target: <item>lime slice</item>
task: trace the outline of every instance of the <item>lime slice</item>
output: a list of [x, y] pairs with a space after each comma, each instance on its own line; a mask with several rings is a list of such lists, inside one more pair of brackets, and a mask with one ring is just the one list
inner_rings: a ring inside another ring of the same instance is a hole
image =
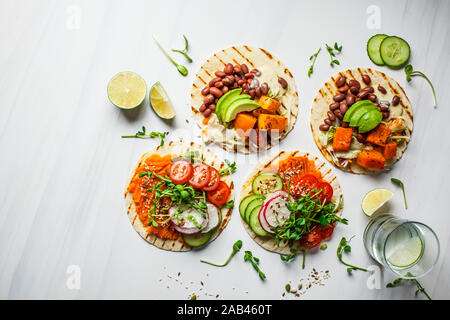
[[136, 107], [140, 105], [145, 98], [147, 90], [146, 84], [143, 78], [137, 74], [133, 72], [128, 71], [124, 71], [117, 74], [111, 79], [108, 85], [107, 89], [108, 97], [112, 103], [116, 106], [120, 108], [127, 109], [131, 109]]
[[384, 189], [374, 189], [366, 194], [362, 201], [362, 209], [365, 214], [369, 217], [370, 217], [380, 208], [388, 201], [392, 198], [393, 194], [390, 190]]
[[407, 267], [413, 264], [420, 258], [422, 254], [423, 248], [422, 240], [418, 237], [414, 237], [409, 239], [409, 240], [391, 254], [387, 259], [389, 263], [394, 266], [402, 268]]
[[164, 119], [172, 119], [175, 115], [175, 111], [172, 103], [169, 97], [160, 82], [156, 82], [150, 89], [150, 104], [155, 112], [158, 116]]

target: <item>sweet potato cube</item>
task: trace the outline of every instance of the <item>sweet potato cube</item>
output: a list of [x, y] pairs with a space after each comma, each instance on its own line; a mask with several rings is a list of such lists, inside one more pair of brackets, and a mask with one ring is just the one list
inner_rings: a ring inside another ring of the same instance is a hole
[[285, 117], [277, 115], [265, 114], [260, 114], [258, 118], [258, 129], [263, 130], [265, 130], [269, 132], [273, 130], [277, 130], [281, 132], [285, 129], [287, 124], [287, 120]]
[[236, 130], [241, 130], [245, 132], [246, 131], [253, 128], [255, 125], [257, 121], [256, 117], [248, 113], [239, 113], [236, 117], [234, 122], [234, 126]]
[[271, 97], [265, 96], [261, 96], [258, 102], [260, 104], [261, 108], [265, 110], [270, 112], [274, 112], [278, 109], [281, 104], [278, 100], [270, 98]]
[[364, 168], [382, 170], [384, 167], [386, 160], [381, 152], [374, 150], [363, 150], [358, 156], [356, 160], [357, 164]]
[[391, 130], [385, 125], [384, 124], [380, 124], [377, 128], [370, 132], [366, 139], [366, 142], [369, 142], [376, 145], [384, 147], [388, 138], [391, 133]]
[[352, 138], [352, 129], [350, 128], [337, 127], [334, 134], [332, 148], [333, 146], [333, 150], [338, 151], [346, 151], [350, 149], [351, 142]]
[[386, 160], [392, 159], [396, 155], [397, 151], [397, 143], [395, 142], [387, 142], [383, 150], [383, 155]]

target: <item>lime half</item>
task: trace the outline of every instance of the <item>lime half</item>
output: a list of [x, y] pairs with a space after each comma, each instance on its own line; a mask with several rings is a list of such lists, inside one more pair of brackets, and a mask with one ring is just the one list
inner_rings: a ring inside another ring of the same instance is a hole
[[365, 214], [369, 217], [370, 217], [380, 208], [388, 201], [392, 198], [393, 194], [390, 190], [384, 189], [374, 189], [366, 194], [362, 201], [362, 209]]
[[133, 72], [128, 71], [124, 71], [117, 74], [111, 79], [107, 87], [108, 97], [113, 104], [118, 107], [124, 109], [131, 109], [136, 107], [140, 105], [145, 98], [147, 90], [146, 84], [143, 78], [137, 74]]
[[404, 268], [410, 266], [416, 262], [420, 258], [422, 254], [423, 248], [422, 240], [418, 237], [414, 237], [405, 242], [405, 243], [391, 254], [387, 259], [390, 264], [396, 267]]
[[160, 83], [161, 82], [157, 82], [151, 87], [149, 97], [150, 95], [150, 104], [155, 112], [158, 116], [164, 119], [171, 119], [175, 117], [175, 111], [172, 103], [167, 93], [163, 87]]

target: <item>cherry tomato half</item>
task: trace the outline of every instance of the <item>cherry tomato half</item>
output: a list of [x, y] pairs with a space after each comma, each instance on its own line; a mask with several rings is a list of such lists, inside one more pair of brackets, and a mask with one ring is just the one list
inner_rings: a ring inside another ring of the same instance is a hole
[[302, 177], [301, 177], [295, 185], [291, 186], [291, 193], [298, 197], [303, 197], [307, 195], [313, 189], [315, 185], [319, 182], [315, 176], [311, 175], [306, 175]]
[[193, 173], [193, 169], [192, 165], [188, 162], [183, 160], [180, 160], [173, 163], [170, 169], [169, 176], [172, 182], [179, 184], [185, 183], [191, 178]]
[[216, 189], [212, 191], [208, 191], [207, 194], [208, 200], [212, 203], [216, 205], [221, 205], [226, 203], [231, 192], [229, 187], [225, 182], [221, 181], [220, 180], [219, 185]]
[[334, 224], [330, 224], [325, 226], [320, 226], [320, 231], [322, 239], [326, 239], [330, 238], [334, 230], [335, 226]]
[[318, 195], [319, 199], [322, 204], [325, 200], [325, 203], [328, 203], [331, 199], [333, 195], [333, 189], [329, 183], [325, 182], [319, 182], [313, 187], [318, 191], [322, 190], [321, 191]]
[[300, 242], [301, 246], [307, 249], [310, 249], [316, 247], [320, 244], [322, 240], [322, 236], [320, 231], [317, 227], [305, 235], [304, 234], [300, 240]]
[[192, 187], [201, 189], [202, 188], [206, 186], [209, 182], [211, 174], [208, 166], [204, 164], [200, 163], [197, 163], [193, 165], [193, 174], [191, 178], [189, 179], [189, 183]]
[[212, 191], [218, 188], [220, 180], [220, 175], [218, 171], [215, 168], [209, 167], [210, 175], [210, 179], [208, 184], [204, 187], [203, 188], [204, 191]]

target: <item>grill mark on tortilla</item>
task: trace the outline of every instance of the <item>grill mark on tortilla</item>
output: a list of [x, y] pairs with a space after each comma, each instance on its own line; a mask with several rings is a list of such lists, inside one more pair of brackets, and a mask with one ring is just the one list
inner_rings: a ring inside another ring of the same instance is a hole
[[192, 111], [197, 114], [198, 113], [200, 113], [198, 110], [191, 106]]
[[[292, 79], [293, 77], [290, 71], [286, 68], [284, 70], [285, 75], [286, 74], [288, 74]], [[278, 61], [279, 66], [280, 64], [279, 59]]]
[[357, 70], [361, 77], [362, 79], [363, 74], [360, 68], [357, 68]]
[[246, 48], [249, 52], [253, 52], [252, 51], [248, 46], [245, 45], [242, 47]]
[[258, 48], [271, 60], [273, 60], [273, 56], [268, 52], [265, 50], [261, 48]]
[[203, 65], [202, 67], [204, 71], [209, 77], [214, 78], [209, 72], [208, 70], [207, 72], [207, 70], [203, 68]]
[[219, 58], [215, 53], [213, 56], [214, 57], [218, 60], [225, 66], [226, 66], [226, 63]]
[[197, 73], [197, 78], [206, 85], [207, 83], [208, 82], [204, 81]]
[[[327, 81], [325, 84], [326, 89], [327, 89], [331, 96], [334, 96], [334, 92], [333, 92], [331, 87], [329, 83]], [[324, 95], [323, 97], [326, 103], [329, 103], [326, 100], [327, 95]]]
[[255, 67], [253, 63], [244, 55], [239, 51], [236, 47], [232, 46], [232, 49], [236, 52], [245, 60], [254, 68]]
[[[196, 84], [194, 83], [193, 82], [193, 87], [196, 88], [197, 88]], [[191, 96], [192, 98], [192, 93]]]

